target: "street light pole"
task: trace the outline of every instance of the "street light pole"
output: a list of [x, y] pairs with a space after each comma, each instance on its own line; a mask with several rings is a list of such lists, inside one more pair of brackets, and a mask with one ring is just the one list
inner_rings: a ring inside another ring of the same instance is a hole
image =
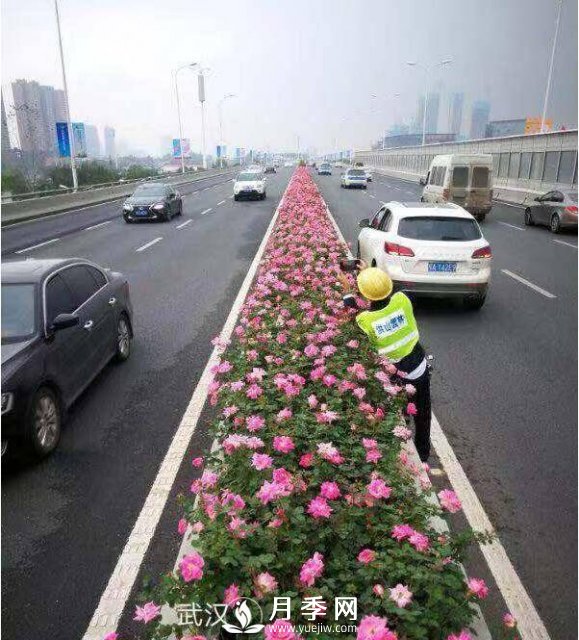
[[557, 44], [561, 13], [563, 0], [558, 0], [558, 5], [556, 23], [555, 31], [551, 53], [547, 82], [542, 115], [540, 131], [542, 134], [545, 130], [545, 122], [551, 85], [554, 60]]
[[447, 58], [434, 65], [426, 66], [421, 64], [414, 61], [408, 61], [406, 65], [412, 66], [416, 66], [422, 68], [426, 73], [426, 79], [427, 77], [423, 113], [423, 117], [422, 146], [426, 145], [425, 144], [426, 136], [426, 123], [428, 100], [430, 73], [433, 69], [440, 66], [444, 66], [452, 63], [452, 58]]
[[179, 133], [179, 146], [181, 162], [181, 169], [182, 173], [185, 173], [185, 168], [183, 146], [183, 139], [182, 122], [180, 104], [180, 99], [178, 87], [178, 73], [183, 69], [190, 68], [194, 68], [199, 63], [192, 63], [190, 64], [181, 66], [175, 71], [174, 75], [175, 89], [177, 108], [178, 117]]
[[58, 4], [58, 0], [54, 0], [55, 11], [58, 35], [59, 46], [61, 66], [63, 82], [63, 86], [65, 101], [65, 107], [67, 122], [67, 128], [69, 137], [70, 155], [70, 161], [74, 191], [78, 189], [78, 181], [75, 160], [75, 146], [70, 111], [66, 75], [61, 32], [60, 21]]
[[202, 135], [202, 144], [203, 164], [203, 168], [207, 170], [206, 144], [205, 123], [205, 111], [204, 107], [205, 97], [205, 86], [204, 81], [203, 68], [200, 68], [198, 76], [198, 90], [199, 100], [201, 104]]
[[223, 138], [222, 115], [222, 105], [225, 100], [229, 98], [235, 97], [235, 94], [227, 94], [219, 101], [218, 106], [219, 130], [221, 148], [220, 161], [220, 168], [222, 168], [223, 148], [223, 142], [224, 142]]

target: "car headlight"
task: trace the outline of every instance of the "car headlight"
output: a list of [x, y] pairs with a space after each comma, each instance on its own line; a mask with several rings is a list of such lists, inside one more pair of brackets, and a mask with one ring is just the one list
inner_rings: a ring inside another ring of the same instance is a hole
[[163, 203], [157, 203], [152, 206], [152, 209], [157, 210], [161, 210], [165, 208], [165, 204]]
[[7, 413], [12, 410], [14, 401], [14, 394], [11, 392], [3, 392], [1, 395], [1, 415]]
[[125, 211], [129, 212], [133, 210], [133, 206], [131, 204], [127, 203], [126, 202], [123, 206], [124, 211]]

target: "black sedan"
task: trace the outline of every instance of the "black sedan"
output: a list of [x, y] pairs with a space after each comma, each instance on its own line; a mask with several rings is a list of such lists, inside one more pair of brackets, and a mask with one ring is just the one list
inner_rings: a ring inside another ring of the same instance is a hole
[[2, 371], [1, 411], [2, 415], [2, 452], [12, 442], [37, 458], [47, 455], [58, 445], [64, 413], [111, 359], [126, 361], [131, 353], [132, 327], [132, 308], [127, 280], [123, 275], [105, 270], [90, 262], [79, 259], [30, 260], [6, 261], [2, 265], [1, 297], [2, 333], [1, 345]]
[[123, 206], [123, 214], [124, 218], [127, 223], [144, 220], [166, 221], [170, 220], [173, 216], [178, 216], [182, 214], [183, 206], [181, 195], [169, 184], [165, 183], [149, 183], [139, 185], [135, 191], [125, 202]]

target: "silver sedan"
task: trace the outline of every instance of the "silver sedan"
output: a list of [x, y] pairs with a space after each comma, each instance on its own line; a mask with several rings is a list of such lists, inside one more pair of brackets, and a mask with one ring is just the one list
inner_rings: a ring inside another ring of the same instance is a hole
[[536, 198], [525, 210], [524, 219], [526, 225], [531, 226], [535, 224], [548, 226], [553, 233], [559, 233], [562, 229], [567, 228], [576, 230], [578, 225], [578, 219], [577, 192], [571, 191], [565, 192], [554, 190]]

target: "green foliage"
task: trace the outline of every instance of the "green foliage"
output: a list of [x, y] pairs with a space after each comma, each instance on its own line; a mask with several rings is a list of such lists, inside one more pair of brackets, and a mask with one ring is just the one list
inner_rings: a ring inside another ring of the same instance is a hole
[[145, 178], [151, 176], [155, 176], [159, 173], [154, 169], [142, 165], [134, 164], [125, 169], [124, 176], [127, 180], [133, 180]]
[[13, 169], [2, 169], [1, 186], [2, 192], [10, 192], [13, 194], [23, 193], [29, 190], [27, 182], [24, 176], [20, 171]]

